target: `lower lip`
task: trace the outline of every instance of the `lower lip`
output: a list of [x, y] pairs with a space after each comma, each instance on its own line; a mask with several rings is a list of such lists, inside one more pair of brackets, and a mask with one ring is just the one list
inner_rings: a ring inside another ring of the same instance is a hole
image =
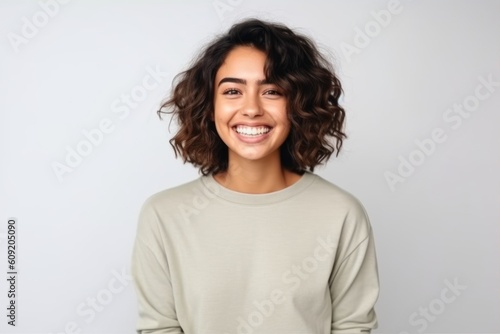
[[251, 144], [255, 143], [259, 143], [267, 139], [272, 131], [274, 129], [272, 129], [268, 132], [264, 134], [252, 136], [247, 136], [240, 134], [234, 129], [232, 129], [236, 135], [239, 140], [243, 142]]

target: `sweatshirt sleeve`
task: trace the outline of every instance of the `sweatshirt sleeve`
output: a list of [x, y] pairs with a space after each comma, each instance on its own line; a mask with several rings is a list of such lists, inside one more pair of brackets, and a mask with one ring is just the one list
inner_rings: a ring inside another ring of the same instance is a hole
[[374, 306], [378, 298], [379, 292], [379, 283], [378, 272], [373, 234], [368, 218], [362, 207], [359, 213], [350, 218], [351, 228], [346, 228], [349, 232], [344, 236], [342, 255], [334, 266], [331, 279], [329, 283], [332, 299], [332, 319], [331, 334], [348, 334], [361, 333], [366, 334], [378, 327]]
[[158, 218], [153, 207], [147, 201], [142, 207], [139, 219], [136, 238], [132, 254], [132, 276], [134, 281], [135, 289], [138, 301], [138, 308], [139, 316], [137, 322], [136, 330], [138, 334], [177, 334], [184, 333], [178, 321], [176, 313], [174, 297], [169, 267], [166, 254], [158, 224]]

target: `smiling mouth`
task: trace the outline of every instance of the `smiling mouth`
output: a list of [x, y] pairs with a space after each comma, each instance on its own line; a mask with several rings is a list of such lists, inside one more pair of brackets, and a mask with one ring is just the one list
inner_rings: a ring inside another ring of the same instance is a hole
[[251, 137], [254, 136], [258, 136], [266, 134], [272, 130], [272, 128], [267, 126], [258, 126], [254, 127], [238, 125], [238, 126], [233, 127], [233, 128], [238, 134]]

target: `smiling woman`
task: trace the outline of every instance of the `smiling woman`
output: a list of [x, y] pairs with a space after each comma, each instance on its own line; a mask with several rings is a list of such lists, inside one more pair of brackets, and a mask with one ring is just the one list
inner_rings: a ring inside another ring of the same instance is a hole
[[288, 333], [321, 334], [369, 333], [377, 324], [374, 307], [379, 291], [377, 264], [372, 229], [364, 208], [354, 196], [314, 173], [314, 167], [327, 161], [334, 152], [338, 154], [343, 141], [344, 110], [338, 102], [342, 89], [334, 71], [309, 38], [294, 32], [284, 25], [252, 19], [237, 24], [206, 47], [190, 68], [177, 77], [171, 97], [163, 104], [159, 114], [172, 113], [179, 123], [179, 130], [170, 142], [177, 156], [199, 168], [202, 176], [188, 183], [155, 194], [146, 200], [141, 211], [132, 261], [132, 271], [139, 303], [138, 333]]
[[[278, 184], [279, 174], [272, 175], [273, 170], [281, 174], [280, 149], [290, 132], [290, 122], [287, 116], [286, 99], [277, 86], [267, 81], [264, 72], [266, 57], [265, 53], [251, 46], [240, 46], [233, 49], [227, 56], [224, 62], [217, 72], [215, 79], [216, 87], [214, 98], [214, 119], [217, 132], [228, 148], [228, 169], [234, 171], [237, 166], [252, 172], [253, 181], [259, 176], [259, 182], [243, 183], [237, 181], [247, 181], [233, 174], [224, 171], [215, 176], [217, 181], [226, 187], [240, 192], [264, 193], [281, 189], [283, 185]], [[297, 180], [294, 174], [285, 170], [290, 179]], [[260, 175], [254, 174], [261, 171]]]

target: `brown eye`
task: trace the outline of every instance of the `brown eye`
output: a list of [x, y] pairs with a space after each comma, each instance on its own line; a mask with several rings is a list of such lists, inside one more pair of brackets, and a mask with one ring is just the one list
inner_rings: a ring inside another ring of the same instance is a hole
[[234, 95], [239, 94], [239, 91], [233, 88], [229, 88], [231, 89], [227, 89], [223, 91], [223, 94], [226, 95]]
[[282, 96], [282, 93], [280, 91], [272, 89], [271, 89], [264, 91], [264, 95], [271, 95]]

